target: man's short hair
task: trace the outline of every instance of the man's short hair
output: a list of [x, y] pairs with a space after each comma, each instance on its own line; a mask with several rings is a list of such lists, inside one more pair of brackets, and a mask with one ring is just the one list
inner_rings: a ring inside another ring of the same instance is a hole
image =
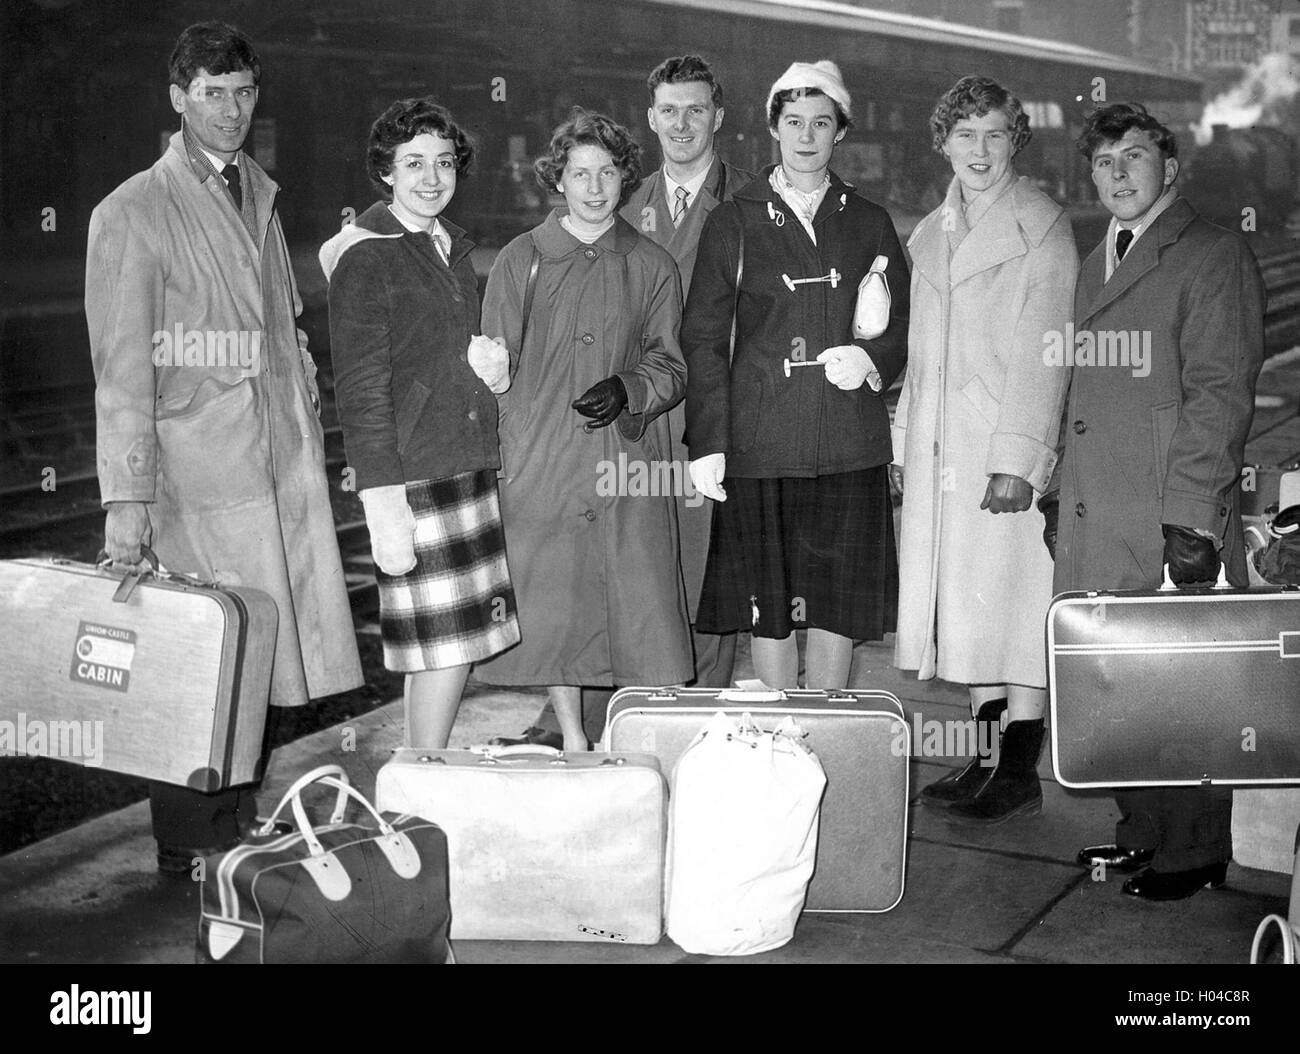
[[247, 70], [252, 73], [255, 86], [260, 82], [260, 63], [253, 47], [247, 38], [236, 28], [223, 22], [213, 21], [191, 25], [183, 31], [177, 41], [169, 60], [169, 81], [186, 91], [201, 68], [214, 77]]
[[662, 84], [673, 84], [699, 82], [705, 83], [710, 87], [713, 105], [719, 109], [723, 108], [723, 91], [711, 68], [703, 58], [697, 55], [686, 55], [666, 59], [653, 70], [647, 80], [647, 86], [653, 103], [656, 88]]
[[627, 130], [607, 116], [597, 113], [591, 113], [580, 107], [574, 107], [568, 119], [555, 129], [546, 152], [534, 160], [534, 171], [539, 184], [548, 191], [556, 189], [571, 152], [577, 146], [595, 146], [608, 152], [622, 179], [619, 206], [623, 205], [642, 182], [639, 145]]
[[1130, 131], [1135, 129], [1147, 132], [1164, 159], [1177, 158], [1177, 139], [1173, 132], [1149, 113], [1143, 105], [1136, 103], [1116, 103], [1093, 110], [1086, 118], [1082, 133], [1075, 144], [1084, 158], [1091, 163], [1093, 154], [1103, 144], [1120, 140]]
[[449, 111], [429, 96], [399, 100], [390, 105], [372, 125], [367, 148], [367, 172], [372, 183], [389, 200], [392, 196], [392, 188], [381, 178], [391, 173], [397, 147], [422, 134], [430, 134], [453, 143], [457, 177], [465, 177], [475, 150], [467, 135], [453, 119]]

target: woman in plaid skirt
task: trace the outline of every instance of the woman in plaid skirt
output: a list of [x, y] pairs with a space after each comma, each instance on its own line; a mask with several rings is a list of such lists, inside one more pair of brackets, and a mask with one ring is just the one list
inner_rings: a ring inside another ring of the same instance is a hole
[[[886, 469], [892, 454], [884, 392], [903, 369], [906, 355], [908, 273], [890, 217], [830, 171], [831, 155], [850, 127], [850, 97], [833, 62], [794, 63], [768, 93], [769, 124], [782, 158], [710, 215], [702, 237], [681, 334], [688, 365], [687, 436], [694, 486], [717, 503], [697, 627], [707, 632], [751, 631], [756, 672], [770, 688], [796, 687], [798, 663], [795, 629], [808, 629], [807, 686], [827, 689], [847, 686], [854, 640], [879, 638], [894, 627], [898, 580]], [[882, 273], [893, 298], [889, 308], [876, 299], [870, 327], [854, 326], [860, 286], [872, 293]]]
[[366, 159], [371, 180], [389, 200], [374, 205], [323, 246], [320, 256], [329, 283], [330, 325], [337, 405], [349, 462], [364, 507], [378, 580], [385, 665], [405, 673], [407, 745], [436, 749], [446, 746], [471, 664], [519, 641], [514, 595], [507, 568], [495, 477], [499, 465], [496, 394], [509, 387], [507, 350], [477, 334], [480, 304], [465, 231], [440, 217], [469, 165], [473, 149], [449, 113], [430, 98], [397, 101], [373, 124]]

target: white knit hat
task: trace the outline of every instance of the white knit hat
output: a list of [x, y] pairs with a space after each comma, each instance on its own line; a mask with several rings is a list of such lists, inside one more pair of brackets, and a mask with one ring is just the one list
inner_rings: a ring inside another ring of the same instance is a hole
[[825, 59], [812, 63], [797, 62], [792, 64], [772, 86], [768, 95], [766, 112], [770, 115], [772, 102], [779, 92], [795, 89], [817, 88], [839, 105], [846, 117], [852, 118], [850, 96], [838, 67], [833, 61]]

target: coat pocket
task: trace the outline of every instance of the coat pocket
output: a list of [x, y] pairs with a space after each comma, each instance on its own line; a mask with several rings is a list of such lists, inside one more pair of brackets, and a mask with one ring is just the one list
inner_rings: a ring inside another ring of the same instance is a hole
[[998, 423], [1000, 404], [989, 391], [982, 378], [977, 375], [971, 378], [960, 390], [976, 409], [991, 429], [996, 429]]
[[399, 452], [404, 451], [408, 445], [420, 420], [423, 409], [431, 394], [429, 389], [419, 380], [414, 380], [404, 394], [396, 411], [396, 423], [398, 447]]
[[252, 382], [243, 382], [228, 387], [211, 378], [202, 383], [181, 412], [156, 419], [161, 487], [173, 503], [185, 512], [223, 510], [268, 503], [274, 500], [274, 485], [269, 473], [270, 449]]
[[1178, 401], [1171, 401], [1151, 408], [1152, 438], [1154, 449], [1155, 481], [1157, 499], [1163, 499], [1164, 486], [1168, 463], [1168, 452], [1179, 421], [1180, 409]]

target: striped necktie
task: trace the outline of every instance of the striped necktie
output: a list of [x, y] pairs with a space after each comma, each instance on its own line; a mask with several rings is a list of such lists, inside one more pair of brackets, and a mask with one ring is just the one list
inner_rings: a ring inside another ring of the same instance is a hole
[[689, 197], [689, 193], [683, 186], [677, 186], [675, 193], [675, 201], [674, 210], [672, 214], [672, 221], [675, 227], [679, 226], [687, 207]]

